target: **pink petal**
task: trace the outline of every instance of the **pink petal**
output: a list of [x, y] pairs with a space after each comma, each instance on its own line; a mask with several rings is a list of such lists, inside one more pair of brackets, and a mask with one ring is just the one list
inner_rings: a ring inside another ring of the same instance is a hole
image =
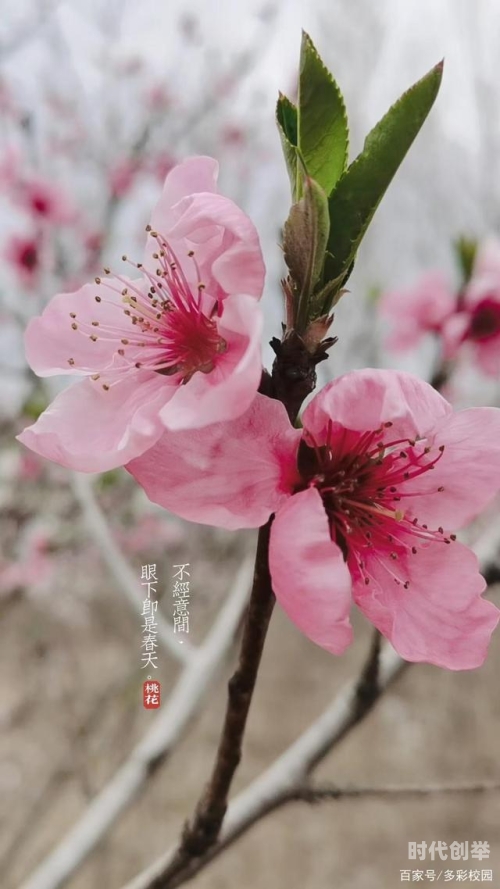
[[441, 331], [443, 355], [444, 359], [449, 360], [455, 358], [459, 349], [461, 346], [470, 323], [470, 315], [466, 312], [462, 311], [456, 313], [446, 320]]
[[[484, 407], [466, 410], [451, 414], [438, 424], [429, 441], [433, 448], [431, 458], [440, 445], [444, 445], [444, 452], [433, 469], [413, 480], [401, 484], [401, 493], [414, 495], [406, 501], [403, 496], [402, 505], [411, 505], [413, 516], [435, 528], [440, 526], [452, 530], [462, 527], [481, 512], [493, 499], [500, 489], [500, 409]], [[444, 490], [438, 491], [441, 486]]]
[[455, 311], [456, 298], [445, 276], [439, 271], [431, 271], [419, 279], [413, 287], [407, 290], [390, 292], [382, 296], [379, 306], [381, 313], [393, 321], [394, 329], [388, 343], [395, 349], [403, 349], [416, 345], [424, 333], [439, 330], [446, 318]]
[[348, 429], [356, 431], [374, 431], [387, 421], [393, 424], [387, 435], [392, 439], [399, 437], [412, 438], [423, 437], [439, 420], [452, 412], [452, 406], [427, 383], [410, 374], [392, 370], [364, 369], [345, 374], [327, 385], [317, 394], [305, 410], [303, 416], [303, 425], [314, 437], [317, 443], [321, 444], [325, 442], [329, 423], [334, 422]]
[[[100, 286], [94, 283], [85, 285], [75, 292], [56, 295], [49, 302], [42, 315], [31, 320], [25, 334], [26, 357], [31, 367], [38, 375], [47, 376], [63, 373], [73, 374], [92, 373], [110, 366], [120, 345], [120, 338], [130, 336], [132, 328], [129, 318], [125, 315], [121, 295], [124, 284], [110, 277], [102, 279]], [[92, 321], [98, 321], [104, 333], [92, 325]], [[113, 336], [107, 332], [108, 326], [116, 332]], [[98, 336], [96, 341], [91, 340], [91, 335]], [[96, 295], [102, 300], [98, 304], [95, 299]], [[132, 288], [133, 283], [127, 279]]]
[[372, 582], [367, 586], [362, 582], [356, 582], [353, 591], [356, 602], [365, 615], [390, 641], [398, 653], [408, 661], [430, 663], [453, 670], [472, 669], [481, 665], [485, 659], [490, 638], [500, 618], [500, 613], [494, 605], [480, 596], [486, 584], [479, 572], [477, 558], [468, 548], [458, 543], [448, 545], [434, 543], [420, 548], [415, 556], [408, 556], [405, 564], [393, 563], [401, 578], [409, 578], [409, 588], [396, 584], [384, 565], [373, 558], [366, 563]]
[[126, 467], [144, 489], [149, 499], [185, 519], [229, 529], [261, 526], [290, 495], [293, 485], [298, 481], [296, 473], [296, 455], [301, 435], [290, 423], [283, 405], [258, 394], [246, 413], [235, 420], [185, 432], [167, 432], [152, 448]]
[[[260, 298], [263, 289], [265, 270], [256, 229], [245, 213], [230, 200], [218, 194], [216, 188], [218, 165], [212, 158], [194, 157], [173, 168], [167, 177], [162, 195], [152, 215], [151, 226], [168, 241], [189, 283], [195, 287], [201, 278], [212, 298], [223, 298], [229, 294], [241, 293]], [[144, 264], [153, 271], [158, 264], [151, 255], [159, 249], [156, 240], [150, 236], [147, 243]], [[186, 255], [194, 250], [196, 264]]]
[[[181, 259], [190, 249], [194, 250], [201, 277], [206, 286], [207, 292], [220, 298], [226, 295], [239, 293], [249, 295], [259, 299], [263, 291], [265, 271], [258, 235], [253, 223], [236, 204], [221, 195], [204, 193], [183, 200], [175, 208], [176, 220], [168, 229], [161, 231], [182, 263], [187, 276], [191, 280], [193, 267]], [[213, 283], [219, 286], [219, 291], [213, 292]]]
[[219, 164], [215, 159], [205, 156], [196, 156], [187, 159], [173, 167], [169, 172], [166, 178], [161, 196], [152, 214], [151, 222], [152, 228], [162, 232], [171, 225], [170, 211], [172, 206], [185, 197], [200, 192], [216, 192]]
[[314, 489], [308, 489], [289, 498], [276, 515], [271, 530], [269, 561], [273, 587], [277, 600], [293, 622], [312, 641], [334, 654], [342, 654], [353, 639], [349, 620], [351, 602], [351, 578], [340, 549], [330, 538], [328, 521], [319, 493]]
[[216, 367], [209, 373], [196, 372], [186, 385], [179, 386], [172, 400], [166, 404], [161, 413], [162, 420], [167, 429], [176, 430], [198, 428], [214, 423], [232, 419], [245, 412], [255, 397], [261, 380], [262, 370], [261, 350], [262, 314], [259, 304], [251, 297], [233, 296], [224, 301], [222, 315], [217, 328], [227, 345], [226, 352], [218, 356]]
[[484, 375], [492, 377], [500, 377], [500, 336], [497, 335], [485, 341], [473, 343], [472, 347], [476, 364]]
[[66, 467], [83, 472], [101, 472], [122, 465], [140, 454], [155, 443], [164, 429], [159, 417], [159, 411], [173, 391], [158, 374], [152, 377], [148, 374], [142, 385], [139, 375], [132, 382], [128, 380], [115, 384], [106, 392], [100, 388], [98, 383], [87, 380], [74, 384], [59, 394], [52, 403], [33, 425], [25, 429], [18, 437], [21, 442], [38, 454]]

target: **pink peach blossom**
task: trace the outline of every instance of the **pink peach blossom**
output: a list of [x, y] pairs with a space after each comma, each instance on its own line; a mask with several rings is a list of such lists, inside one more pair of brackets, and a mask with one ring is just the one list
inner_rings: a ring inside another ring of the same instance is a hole
[[407, 373], [369, 369], [349, 373], [326, 386], [303, 411], [303, 431], [292, 428], [282, 405], [258, 394], [248, 411], [230, 424], [224, 422], [190, 434], [182, 432], [162, 436], [155, 446], [126, 466], [152, 500], [184, 518], [226, 528], [257, 527], [275, 513], [271, 531], [269, 558], [274, 593], [287, 614], [310, 639], [333, 653], [341, 654], [352, 639], [349, 617], [351, 599], [405, 659], [456, 669], [472, 669], [482, 663], [500, 612], [480, 595], [486, 586], [473, 553], [457, 541], [453, 531], [465, 525], [491, 501], [500, 488], [500, 409], [480, 408], [454, 413], [451, 405], [429, 385]]
[[474, 361], [482, 372], [486, 375], [495, 377], [500, 375], [500, 242], [490, 238], [478, 249], [471, 278], [458, 303], [458, 311], [445, 322], [443, 330], [443, 341], [445, 358], [454, 358], [463, 344], [467, 344]]
[[381, 314], [387, 318], [391, 325], [392, 330], [387, 340], [387, 347], [394, 352], [416, 347], [425, 335], [431, 333], [439, 334], [445, 321], [455, 311], [456, 297], [445, 276], [440, 271], [431, 271], [420, 277], [413, 287], [405, 290], [391, 291], [382, 295], [379, 303]]
[[35, 452], [65, 466], [87, 472], [102, 471], [121, 465], [144, 452], [168, 429], [191, 429], [236, 417], [248, 408], [257, 390], [261, 375], [260, 341], [262, 320], [258, 302], [263, 288], [264, 268], [257, 232], [248, 218], [234, 203], [216, 192], [218, 164], [208, 157], [193, 157], [174, 168], [166, 179], [162, 195], [153, 215], [143, 263], [136, 264], [143, 278], [109, 275], [74, 292], [55, 296], [40, 317], [30, 322], [26, 334], [26, 348], [29, 364], [41, 377], [67, 373], [86, 376], [82, 382], [63, 391], [32, 426], [24, 430], [18, 438]]
[[43, 220], [55, 225], [60, 225], [73, 222], [76, 218], [76, 211], [69, 198], [60, 186], [46, 179], [36, 176], [19, 183], [17, 190], [17, 198], [19, 202], [31, 215], [37, 221]]
[[20, 235], [14, 234], [7, 240], [4, 251], [4, 258], [13, 268], [17, 275], [22, 285], [28, 288], [33, 287], [37, 279], [40, 269], [40, 247], [39, 240], [32, 236]]

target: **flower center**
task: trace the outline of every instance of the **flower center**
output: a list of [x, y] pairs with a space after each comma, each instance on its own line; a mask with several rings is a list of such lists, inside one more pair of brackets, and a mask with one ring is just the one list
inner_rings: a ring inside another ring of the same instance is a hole
[[20, 257], [20, 262], [23, 267], [29, 271], [33, 271], [37, 267], [38, 261], [38, 253], [36, 247], [32, 245], [27, 245], [22, 251]]
[[500, 333], [500, 303], [491, 297], [486, 297], [475, 307], [466, 336], [471, 339], [478, 341], [486, 340], [492, 338]]
[[[456, 535], [445, 536], [444, 529], [430, 530], [426, 524], [421, 524], [408, 505], [417, 494], [414, 484], [405, 491], [405, 483], [412, 481], [432, 470], [443, 454], [444, 446], [432, 449], [423, 443], [407, 439], [390, 439], [387, 432], [393, 423], [387, 423], [379, 429], [363, 433], [355, 432], [330, 423], [326, 445], [318, 446], [309, 432], [299, 450], [299, 468], [303, 481], [300, 490], [313, 486], [320, 492], [329, 523], [331, 537], [341, 549], [351, 571], [362, 578], [366, 584], [371, 583], [366, 564], [370, 558], [375, 558], [391, 575], [396, 582], [408, 589], [410, 583], [401, 573], [388, 566], [410, 554], [417, 555], [419, 543], [438, 540], [449, 544]], [[436, 493], [444, 491], [444, 487], [436, 487]]]
[[[117, 358], [112, 367], [102, 371], [107, 380], [101, 379], [101, 373], [93, 374], [91, 379], [100, 381], [106, 391], [125, 374], [142, 368], [168, 376], [177, 376], [177, 383], [187, 383], [196, 372], [209, 373], [215, 368], [218, 356], [226, 351], [227, 343], [218, 332], [217, 318], [220, 308], [217, 301], [205, 292], [205, 286], [201, 279], [193, 250], [188, 254], [196, 270], [198, 281], [194, 294], [177, 258], [166, 240], [148, 226], [147, 230], [157, 242], [159, 248], [152, 254], [158, 265], [153, 273], [140, 263], [131, 263], [143, 274], [143, 280], [131, 282], [120, 275], [106, 282], [106, 290], [113, 290], [120, 295], [120, 300], [106, 298], [104, 289], [94, 297], [97, 306], [95, 321], [81, 322], [75, 313], [70, 314], [72, 330], [78, 330], [93, 342], [106, 338], [118, 341]], [[99, 320], [99, 306], [107, 306], [107, 320]], [[116, 313], [117, 321], [116, 325], [109, 322], [111, 306]], [[104, 284], [98, 276], [95, 280], [97, 285]], [[67, 359], [70, 365], [74, 364], [73, 359]], [[110, 269], [105, 269], [106, 275], [110, 275]], [[124, 262], [130, 261], [123, 255]]]

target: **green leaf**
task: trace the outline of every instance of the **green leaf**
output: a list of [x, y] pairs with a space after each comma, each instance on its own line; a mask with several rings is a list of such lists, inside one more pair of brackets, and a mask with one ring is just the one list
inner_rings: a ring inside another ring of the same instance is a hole
[[472, 276], [478, 246], [476, 240], [461, 235], [456, 241], [454, 245], [456, 257], [462, 277], [462, 286], [466, 286]]
[[320, 185], [308, 176], [304, 180], [304, 196], [292, 206], [289, 216], [284, 226], [283, 238], [284, 258], [290, 271], [297, 299], [295, 315], [296, 329], [301, 329], [308, 321], [310, 299], [315, 285], [321, 277], [329, 233], [329, 220], [328, 199]]
[[348, 157], [348, 125], [345, 105], [340, 89], [323, 63], [309, 36], [303, 31], [300, 64], [298, 114], [298, 139], [297, 144], [309, 176], [316, 180], [328, 195], [346, 168]]
[[277, 123], [284, 155], [291, 184], [293, 200], [296, 200], [297, 170], [297, 108], [286, 96], [280, 94], [277, 105], [276, 113]]
[[328, 248], [332, 256], [325, 265], [325, 283], [333, 279], [340, 279], [342, 286], [346, 281], [360, 243], [383, 196], [424, 122], [435, 100], [442, 78], [443, 63], [440, 63], [406, 92], [400, 98], [368, 135], [362, 152], [350, 166], [338, 182], [329, 200], [330, 216], [330, 234]]

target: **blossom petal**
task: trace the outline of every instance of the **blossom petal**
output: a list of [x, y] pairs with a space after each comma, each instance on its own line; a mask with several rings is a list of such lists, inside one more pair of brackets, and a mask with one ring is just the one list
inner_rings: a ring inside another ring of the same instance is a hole
[[388, 347], [398, 351], [417, 345], [421, 337], [427, 332], [439, 330], [443, 322], [455, 309], [456, 298], [446, 277], [439, 271], [431, 271], [420, 278], [413, 287], [405, 291], [392, 291], [383, 295], [379, 305], [381, 313], [393, 322], [394, 328], [388, 340]]
[[224, 301], [222, 315], [218, 325], [218, 332], [226, 343], [226, 351], [218, 357], [215, 369], [208, 373], [196, 372], [186, 385], [179, 386], [174, 396], [161, 412], [162, 421], [168, 429], [177, 430], [202, 427], [214, 423], [232, 419], [246, 411], [255, 397], [261, 380], [262, 370], [261, 350], [262, 314], [259, 304], [251, 297], [233, 296]]
[[207, 156], [195, 156], [186, 159], [172, 168], [166, 177], [161, 197], [157, 203], [152, 215], [151, 222], [152, 228], [162, 232], [172, 224], [171, 208], [183, 198], [198, 192], [216, 192], [219, 164], [215, 159]]
[[303, 425], [314, 437], [318, 444], [323, 444], [326, 440], [329, 424], [336, 423], [345, 428], [361, 432], [375, 430], [388, 422], [392, 425], [385, 439], [398, 437], [413, 438], [424, 437], [437, 422], [452, 412], [452, 406], [427, 383], [412, 374], [392, 370], [364, 369], [348, 373], [331, 382], [320, 391], [306, 408], [303, 415]]
[[477, 558], [468, 548], [458, 543], [448, 545], [433, 543], [420, 548], [416, 556], [409, 555], [405, 564], [398, 567], [401, 576], [409, 577], [409, 587], [405, 590], [402, 584], [396, 584], [384, 565], [374, 558], [367, 560], [366, 570], [370, 573], [371, 583], [367, 586], [360, 581], [354, 583], [353, 595], [358, 606], [366, 616], [389, 640], [400, 655], [408, 661], [430, 663], [453, 670], [472, 669], [481, 665], [485, 659], [490, 638], [500, 618], [500, 613], [494, 605], [480, 596], [487, 585], [479, 572]]
[[[162, 232], [182, 262], [183, 252], [193, 248], [202, 280], [208, 292], [219, 298], [236, 293], [246, 294], [259, 299], [264, 288], [265, 268], [257, 232], [249, 217], [232, 201], [222, 195], [203, 193], [184, 199], [174, 208], [177, 218], [167, 231]], [[186, 275], [192, 278], [192, 267], [184, 261], [183, 266]], [[214, 284], [220, 289], [214, 293]]]
[[140, 376], [114, 384], [108, 391], [103, 391], [98, 385], [89, 380], [84, 380], [69, 387], [59, 394], [34, 424], [23, 431], [18, 437], [21, 442], [38, 454], [66, 467], [83, 472], [102, 472], [124, 464], [154, 444], [165, 429], [159, 417], [160, 409], [173, 391], [160, 376], [147, 376], [142, 384]]
[[471, 344], [474, 354], [474, 359], [478, 367], [486, 376], [495, 377], [500, 376], [500, 334], [489, 339]]
[[[402, 504], [412, 503], [413, 514], [421, 521], [435, 527], [442, 526], [450, 531], [464, 526], [482, 511], [494, 498], [500, 488], [500, 409], [484, 407], [470, 409], [451, 414], [438, 425], [431, 438], [433, 449], [430, 458], [440, 445], [445, 447], [442, 456], [436, 463], [434, 469], [414, 479], [401, 484]], [[405, 500], [405, 496], [411, 495], [411, 499]]]
[[292, 427], [282, 404], [258, 394], [246, 413], [234, 420], [184, 432], [167, 432], [152, 448], [126, 467], [144, 489], [149, 499], [185, 519], [229, 529], [261, 526], [287, 498], [296, 482], [296, 454], [302, 433]]
[[[100, 284], [86, 284], [74, 293], [59, 294], [49, 302], [41, 316], [31, 319], [25, 334], [26, 357], [31, 367], [39, 376], [49, 376], [59, 374], [73, 374], [92, 373], [110, 366], [120, 345], [120, 337], [129, 337], [133, 328], [129, 319], [125, 314], [121, 296], [124, 283], [110, 277], [103, 278]], [[139, 283], [126, 279], [131, 287]], [[115, 332], [114, 337], [108, 332], [111, 327]], [[99, 327], [107, 331], [102, 335]], [[100, 327], [92, 324], [97, 321]], [[96, 295], [100, 301], [96, 303]]]
[[352, 630], [349, 621], [351, 601], [351, 578], [340, 549], [330, 538], [328, 521], [319, 493], [314, 489], [308, 489], [292, 496], [277, 513], [271, 529], [269, 560], [273, 589], [278, 601], [292, 621], [312, 641], [334, 654], [342, 654], [352, 640]]
[[[201, 278], [207, 292], [216, 300], [232, 294], [245, 294], [259, 299], [263, 292], [265, 269], [257, 231], [248, 216], [231, 200], [217, 193], [216, 187], [218, 163], [209, 157], [194, 157], [177, 166], [168, 174], [162, 195], [152, 215], [151, 225], [168, 243], [190, 285], [195, 288]], [[158, 264], [152, 255], [158, 251], [158, 244], [155, 238], [148, 236], [144, 260], [144, 266], [154, 272]], [[194, 257], [188, 256], [194, 250]]]

